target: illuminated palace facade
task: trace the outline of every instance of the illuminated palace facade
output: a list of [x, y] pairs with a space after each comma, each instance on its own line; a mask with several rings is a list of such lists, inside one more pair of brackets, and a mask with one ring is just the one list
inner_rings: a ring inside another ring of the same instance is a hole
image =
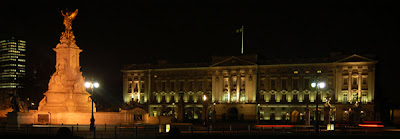
[[[336, 58], [317, 59], [301, 61], [292, 60], [288, 62], [278, 61], [258, 60], [256, 55], [249, 56], [213, 57], [212, 63], [180, 64], [170, 64], [162, 63], [156, 64], [126, 65], [122, 71], [123, 75], [123, 99], [127, 104], [132, 101], [142, 104], [151, 116], [168, 115], [173, 115], [181, 121], [190, 120], [203, 120], [205, 115], [210, 120], [214, 118], [218, 121], [240, 120], [249, 121], [256, 121], [259, 117], [259, 121], [280, 121], [296, 123], [306, 123], [313, 120], [315, 111], [316, 96], [320, 98], [318, 110], [321, 111], [320, 118], [323, 122], [328, 116], [331, 121], [342, 122], [349, 121], [349, 114], [356, 103], [361, 105], [361, 116], [363, 120], [374, 120], [375, 65], [376, 61], [358, 55]], [[318, 91], [310, 85], [317, 79], [326, 83], [326, 87]]]

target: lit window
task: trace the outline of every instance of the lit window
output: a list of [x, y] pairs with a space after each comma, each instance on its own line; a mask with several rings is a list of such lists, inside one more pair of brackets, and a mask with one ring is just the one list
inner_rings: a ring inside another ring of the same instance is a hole
[[241, 102], [245, 102], [245, 94], [241, 94], [240, 99]]
[[224, 95], [224, 102], [228, 102], [228, 94], [226, 92]]
[[237, 96], [234, 92], [231, 97], [231, 102], [236, 102], [237, 98]]

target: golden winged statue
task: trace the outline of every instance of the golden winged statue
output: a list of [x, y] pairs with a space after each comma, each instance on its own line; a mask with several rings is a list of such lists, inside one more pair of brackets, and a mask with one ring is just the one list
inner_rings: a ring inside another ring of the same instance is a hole
[[63, 23], [65, 26], [65, 30], [68, 31], [66, 30], [71, 30], [72, 28], [72, 21], [74, 20], [78, 13], [78, 9], [77, 9], [73, 12], [67, 12], [64, 14], [63, 10], [61, 10], [61, 14], [64, 16], [64, 20]]
[[67, 39], [70, 43], [74, 44], [75, 42], [75, 36], [73, 35], [72, 28], [72, 21], [74, 20], [78, 13], [78, 9], [77, 9], [73, 12], [68, 12], [68, 11], [64, 14], [63, 10], [61, 10], [61, 13], [64, 17], [63, 23], [65, 26], [65, 30], [62, 34], [60, 38], [62, 39], [63, 38]]

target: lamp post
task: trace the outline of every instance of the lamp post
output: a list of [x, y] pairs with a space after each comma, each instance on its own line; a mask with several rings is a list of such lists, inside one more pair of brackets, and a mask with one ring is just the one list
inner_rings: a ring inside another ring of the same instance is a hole
[[311, 83], [311, 87], [315, 88], [317, 89], [316, 94], [316, 98], [315, 103], [316, 101], [316, 105], [315, 118], [316, 116], [315, 131], [317, 133], [319, 133], [319, 124], [320, 118], [318, 114], [318, 103], [319, 99], [318, 94], [319, 89], [321, 89], [325, 88], [326, 84], [323, 82], [319, 82], [318, 79], [318, 77], [316, 82]]
[[203, 125], [205, 126], [207, 123], [207, 114], [208, 116], [207, 109], [207, 101], [206, 103], [207, 99], [207, 96], [205, 95], [203, 95]]
[[179, 92], [179, 96], [178, 109], [178, 113], [177, 111], [178, 115], [177, 116], [178, 122], [183, 122], [184, 120], [185, 115], [184, 114], [184, 110], [185, 112], [184, 108], [184, 104], [183, 100], [184, 102], [183, 98], [184, 94], [183, 92]]
[[215, 102], [213, 103], [214, 109], [212, 112], [212, 123], [216, 123], [216, 111], [215, 106], [216, 108], [216, 103]]
[[92, 107], [90, 123], [90, 131], [91, 131], [95, 130], [94, 123], [95, 123], [94, 114], [93, 115], [94, 110], [92, 109], [94, 109], [93, 104], [94, 104], [93, 97], [92, 97], [94, 92], [94, 88], [98, 88], [99, 87], [99, 83], [95, 82], [94, 83], [92, 82], [86, 82], [85, 85], [86, 88], [90, 88], [91, 90], [92, 95], [91, 97], [92, 103]]

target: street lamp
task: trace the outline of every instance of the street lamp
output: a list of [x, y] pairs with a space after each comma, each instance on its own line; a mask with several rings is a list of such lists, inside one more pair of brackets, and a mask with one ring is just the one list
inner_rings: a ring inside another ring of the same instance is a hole
[[319, 89], [321, 89], [325, 88], [326, 84], [323, 82], [319, 82], [318, 79], [318, 77], [316, 82], [311, 83], [311, 87], [314, 88], [316, 88], [317, 89], [315, 103], [316, 101], [316, 108], [315, 115], [316, 119], [315, 132], [318, 133], [319, 133], [319, 123], [320, 119], [319, 121], [320, 118], [318, 114], [318, 103], [319, 99], [318, 94]]
[[90, 88], [91, 90], [92, 96], [91, 95], [92, 103], [92, 113], [90, 121], [90, 131], [93, 131], [95, 129], [94, 126], [95, 121], [93, 112], [94, 112], [93, 108], [94, 110], [93, 104], [94, 106], [93, 96], [92, 98], [94, 92], [94, 88], [98, 88], [99, 87], [99, 83], [95, 82], [94, 83], [90, 82], [87, 82], [84, 84], [86, 88]]
[[203, 125], [205, 126], [207, 123], [207, 114], [208, 116], [207, 109], [207, 101], [206, 103], [207, 99], [207, 96], [205, 95], [203, 95]]

